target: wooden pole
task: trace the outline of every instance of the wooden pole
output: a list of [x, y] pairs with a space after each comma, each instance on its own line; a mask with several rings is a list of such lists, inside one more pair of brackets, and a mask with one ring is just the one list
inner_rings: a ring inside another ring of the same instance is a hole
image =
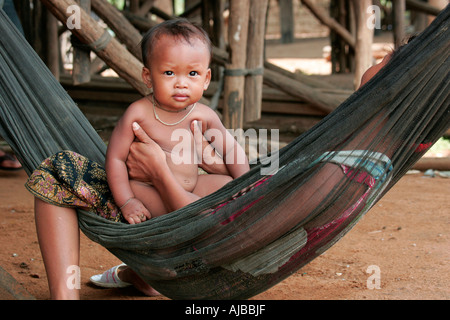
[[441, 11], [448, 4], [448, 0], [431, 0], [427, 3], [417, 0], [406, 0], [406, 7], [409, 9], [415, 10], [421, 12], [426, 13], [433, 16], [437, 16]]
[[229, 27], [228, 34], [230, 50], [230, 63], [226, 64], [224, 87], [224, 103], [223, 120], [226, 127], [234, 129], [243, 128], [244, 120], [243, 113], [245, 78], [246, 60], [248, 29], [248, 20], [249, 16], [250, 0], [230, 0], [230, 4]]
[[[115, 39], [110, 36], [107, 30], [104, 29], [83, 10], [80, 10], [78, 19], [80, 19], [81, 28], [70, 28], [70, 31], [78, 37], [81, 42], [90, 46], [93, 51], [125, 80], [138, 90], [137, 91], [143, 95], [147, 95], [149, 90], [144, 84], [141, 78], [141, 74], [143, 65], [139, 60], [132, 55]], [[78, 4], [72, 0], [40, 0], [50, 10], [54, 16], [64, 24], [66, 24], [69, 18], [72, 19], [72, 13], [67, 13], [68, 6], [75, 6]]]
[[[248, 70], [254, 70], [253, 74], [247, 76], [245, 80], [244, 121], [249, 122], [261, 119], [262, 99], [263, 73], [264, 61], [264, 45], [266, 18], [268, 4], [268, 0], [250, 0], [249, 29], [247, 47], [247, 60], [246, 65]], [[258, 69], [262, 72], [259, 74]]]
[[392, 0], [393, 5], [394, 19], [394, 40], [395, 48], [397, 48], [402, 45], [402, 41], [404, 40], [405, 34], [405, 20], [404, 22], [405, 16], [406, 4], [405, 0]]
[[279, 0], [280, 19], [281, 37], [281, 43], [292, 43], [294, 40], [294, 28], [295, 30], [293, 7], [293, 0]]
[[355, 58], [355, 62], [354, 85], [355, 89], [359, 88], [362, 76], [367, 69], [372, 65], [373, 57], [372, 52], [373, 34], [373, 30], [367, 26], [367, 22], [370, 17], [369, 13], [367, 13], [367, 8], [372, 4], [372, 0], [352, 0], [356, 22], [356, 35]]
[[225, 0], [216, 0], [212, 2], [212, 12], [214, 24], [213, 25], [213, 35], [212, 39], [214, 44], [219, 48], [224, 50], [226, 47], [226, 43], [224, 33], [225, 26], [224, 17], [224, 13], [226, 5]]
[[60, 77], [60, 61], [59, 57], [60, 53], [59, 46], [58, 30], [57, 19], [53, 16], [52, 16], [50, 12], [46, 11], [47, 36], [47, 66], [58, 81]]
[[[82, 48], [75, 45], [73, 48], [73, 64], [72, 77], [74, 85], [77, 85], [90, 82], [91, 77], [90, 66], [90, 50], [86, 48]], [[82, 9], [89, 13], [91, 12], [91, 0], [77, 0], [77, 1]]]

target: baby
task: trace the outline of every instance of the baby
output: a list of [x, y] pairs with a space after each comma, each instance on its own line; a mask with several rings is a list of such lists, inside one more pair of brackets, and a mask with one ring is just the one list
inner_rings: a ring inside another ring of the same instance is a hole
[[[132, 103], [119, 121], [112, 134], [106, 156], [106, 170], [109, 185], [116, 203], [120, 208], [124, 217], [130, 224], [139, 223], [153, 217], [163, 215], [169, 211], [163, 202], [157, 190], [151, 184], [129, 179], [126, 164], [130, 146], [135, 139], [133, 128], [141, 127], [153, 141], [157, 143], [166, 154], [167, 164], [180, 185], [187, 191], [202, 197], [219, 189], [231, 180], [240, 176], [249, 170], [248, 161], [242, 148], [225, 128], [216, 113], [210, 108], [200, 103], [204, 91], [208, 88], [211, 78], [211, 71], [209, 67], [211, 59], [211, 43], [205, 31], [184, 19], [176, 19], [161, 23], [149, 31], [142, 40], [142, 53], [144, 64], [142, 75], [144, 83], [153, 90], [152, 94]], [[222, 158], [230, 175], [209, 174], [205, 175], [198, 175], [198, 164], [191, 124], [196, 122], [203, 135], [210, 135], [211, 143], [215, 150]]]

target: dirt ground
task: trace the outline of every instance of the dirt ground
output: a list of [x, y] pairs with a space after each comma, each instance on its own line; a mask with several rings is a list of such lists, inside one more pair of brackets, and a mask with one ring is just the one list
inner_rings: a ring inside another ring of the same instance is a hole
[[[330, 249], [284, 281], [252, 299], [281, 300], [303, 300], [322, 299], [351, 300], [355, 299], [372, 300], [411, 300], [415, 299], [436, 300], [450, 300], [450, 275], [449, 271], [450, 253], [450, 203], [449, 199], [450, 179], [438, 176], [428, 177], [422, 172], [406, 175], [399, 182], [347, 235]], [[37, 240], [34, 223], [33, 198], [25, 189], [26, 172], [11, 173], [0, 171], [0, 242], [2, 246], [0, 253], [0, 266], [13, 277], [36, 299], [45, 300], [49, 298], [46, 275]], [[135, 288], [117, 289], [100, 289], [89, 284], [89, 276], [100, 273], [120, 262], [106, 250], [81, 234], [81, 298], [85, 300], [110, 300], [114, 299], [129, 300], [160, 300], [166, 297], [149, 298], [142, 296]], [[309, 46], [318, 52], [308, 52], [306, 59], [322, 55], [323, 44]], [[286, 50], [275, 46], [269, 54], [274, 58], [286, 58], [280, 54]], [[8, 299], [8, 295], [2, 295], [0, 289], [0, 299]], [[294, 45], [293, 50], [298, 52]]]
[[[407, 175], [340, 241], [322, 255], [284, 281], [254, 298], [267, 300], [356, 299], [380, 300], [387, 299], [401, 300], [420, 299], [450, 299], [449, 253], [450, 241], [449, 229], [450, 217], [450, 203], [449, 199], [450, 179], [437, 176], [433, 178], [417, 173]], [[23, 188], [26, 177], [25, 172], [13, 173], [0, 172], [0, 242], [2, 246], [0, 253], [0, 266], [16, 279], [35, 299], [44, 300], [49, 298], [46, 276], [35, 231], [33, 205], [33, 197]], [[117, 289], [100, 289], [89, 284], [89, 276], [102, 272], [120, 262], [102, 247], [88, 239], [82, 233], [81, 238], [81, 298], [86, 300], [97, 299], [151, 299], [167, 299], [163, 297], [151, 298], [143, 297], [135, 288]], [[373, 278], [379, 272], [379, 288], [370, 289], [377, 283]]]

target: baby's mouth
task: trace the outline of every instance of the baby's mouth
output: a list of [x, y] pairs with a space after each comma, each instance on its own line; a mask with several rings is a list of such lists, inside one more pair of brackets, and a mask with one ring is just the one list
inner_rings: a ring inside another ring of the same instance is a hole
[[175, 100], [179, 102], [184, 102], [189, 98], [188, 95], [182, 94], [176, 94], [173, 96], [174, 100]]

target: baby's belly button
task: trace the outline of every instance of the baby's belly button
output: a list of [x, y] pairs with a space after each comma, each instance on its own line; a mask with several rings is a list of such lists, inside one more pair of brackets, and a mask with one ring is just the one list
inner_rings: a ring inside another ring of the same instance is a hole
[[193, 191], [193, 190], [195, 186], [195, 182], [193, 180], [189, 179], [182, 179], [182, 183], [183, 187], [185, 190], [190, 192]]

